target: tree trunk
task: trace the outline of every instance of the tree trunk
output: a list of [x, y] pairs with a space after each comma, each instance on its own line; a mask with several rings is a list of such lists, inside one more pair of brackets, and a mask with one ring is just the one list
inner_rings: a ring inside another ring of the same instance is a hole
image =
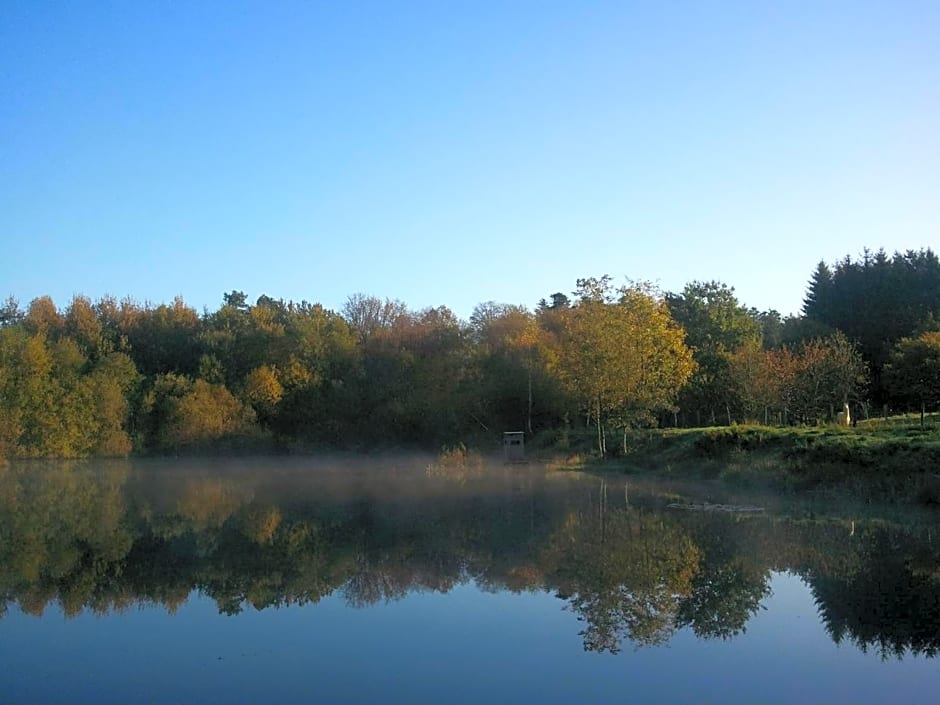
[[533, 432], [532, 429], [532, 411], [533, 407], [532, 386], [532, 377], [531, 366], [528, 370], [528, 396], [527, 419], [527, 430], [531, 438]]
[[925, 403], [926, 402], [922, 401], [920, 417], [920, 425], [922, 431], [925, 427]]

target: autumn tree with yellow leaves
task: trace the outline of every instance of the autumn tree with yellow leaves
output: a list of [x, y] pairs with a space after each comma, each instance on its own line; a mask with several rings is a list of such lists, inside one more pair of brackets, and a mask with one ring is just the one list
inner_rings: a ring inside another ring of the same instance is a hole
[[628, 429], [632, 426], [651, 422], [659, 411], [671, 409], [679, 392], [695, 370], [692, 354], [684, 342], [684, 331], [672, 318], [665, 303], [652, 286], [646, 283], [628, 284], [614, 289], [610, 276], [580, 280], [575, 293], [579, 301], [564, 313], [558, 368], [559, 377], [578, 401], [586, 419], [593, 421], [596, 428], [598, 450], [602, 456], [607, 454], [607, 433], [610, 426], [620, 427], [625, 447]]

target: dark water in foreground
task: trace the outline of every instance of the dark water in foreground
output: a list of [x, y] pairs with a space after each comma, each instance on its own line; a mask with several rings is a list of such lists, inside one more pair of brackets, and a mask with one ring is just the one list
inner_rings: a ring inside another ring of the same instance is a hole
[[0, 470], [0, 703], [499, 703], [832, 703], [934, 702], [940, 681], [940, 551], [933, 514], [886, 519], [875, 510], [829, 517], [796, 506], [755, 515], [669, 509], [674, 497], [658, 487], [566, 473], [548, 473], [533, 466], [427, 473], [427, 461], [318, 461], [307, 458], [250, 461], [157, 461], [77, 465], [20, 465]]

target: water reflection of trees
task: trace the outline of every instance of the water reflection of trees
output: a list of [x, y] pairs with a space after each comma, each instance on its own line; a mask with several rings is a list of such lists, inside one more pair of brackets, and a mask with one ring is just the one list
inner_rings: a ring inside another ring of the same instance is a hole
[[653, 513], [623, 510], [604, 513], [587, 521], [579, 521], [574, 517], [554, 536], [546, 552], [550, 578], [557, 586], [559, 596], [568, 600], [571, 607], [586, 624], [583, 634], [586, 649], [616, 652], [624, 638], [639, 644], [657, 644], [668, 640], [678, 625], [676, 619], [680, 602], [691, 594], [693, 577], [699, 572], [701, 554], [690, 534], [684, 528]]
[[813, 572], [808, 576], [823, 623], [836, 644], [848, 639], [864, 650], [874, 649], [884, 658], [901, 657], [908, 652], [934, 657], [940, 649], [940, 564], [937, 551], [929, 534], [914, 543], [909, 536], [896, 530], [864, 531], [860, 539], [859, 552], [863, 558], [853, 571], [836, 574], [817, 574]]
[[665, 643], [679, 629], [689, 628], [700, 638], [731, 638], [742, 632], [767, 596], [771, 571], [789, 570], [803, 577], [813, 590], [823, 623], [837, 643], [845, 639], [888, 656], [911, 652], [934, 656], [940, 644], [940, 553], [928, 532], [863, 522], [855, 530], [842, 521], [747, 517], [664, 510], [662, 500], [641, 495], [611, 507], [594, 479], [500, 470], [458, 487], [444, 478], [404, 477], [381, 482], [335, 474], [315, 478], [253, 473], [157, 472], [116, 462], [102, 467], [0, 468], [0, 616], [11, 603], [37, 616], [53, 600], [70, 616], [87, 609], [102, 613], [144, 603], [176, 610], [195, 589], [212, 598], [222, 613], [316, 602], [335, 593], [356, 607], [400, 598], [415, 590], [447, 591], [471, 579], [486, 590], [553, 591], [582, 622], [585, 649], [616, 652], [627, 642], [639, 646]]
[[769, 567], [758, 562], [739, 540], [749, 534], [741, 525], [725, 517], [683, 516], [658, 509], [627, 508], [589, 517], [588, 521], [576, 521], [571, 516], [563, 529], [555, 535], [545, 556], [552, 569], [549, 575], [572, 608], [587, 625], [583, 633], [586, 649], [617, 652], [624, 639], [641, 646], [665, 643], [679, 628], [690, 627], [700, 638], [729, 638], [741, 632], [768, 593]]

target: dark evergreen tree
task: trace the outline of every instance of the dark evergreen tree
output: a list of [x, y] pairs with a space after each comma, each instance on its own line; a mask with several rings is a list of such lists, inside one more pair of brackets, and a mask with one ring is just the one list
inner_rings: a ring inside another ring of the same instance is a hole
[[833, 276], [831, 271], [824, 261], [820, 261], [810, 280], [806, 296], [803, 303], [803, 314], [807, 317], [825, 321], [829, 315], [831, 307], [833, 283]]
[[830, 270], [821, 262], [810, 281], [804, 312], [807, 323], [819, 324], [841, 331], [850, 339], [858, 342], [864, 358], [870, 363], [873, 375], [875, 397], [880, 401], [885, 396], [879, 377], [893, 347], [900, 339], [914, 335], [933, 317], [940, 315], [940, 261], [932, 250], [928, 248], [917, 251], [912, 250], [889, 257], [883, 249], [875, 253], [865, 250], [857, 261], [847, 256]]

